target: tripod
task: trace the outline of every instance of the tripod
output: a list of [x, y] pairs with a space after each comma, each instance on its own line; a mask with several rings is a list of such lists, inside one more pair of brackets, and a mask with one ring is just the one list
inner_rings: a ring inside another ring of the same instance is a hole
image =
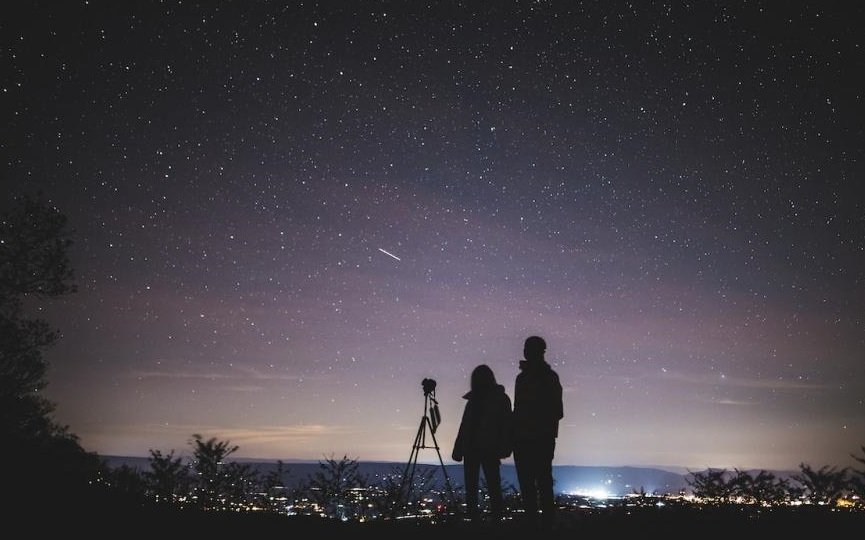
[[[419, 453], [420, 449], [432, 448], [436, 451], [451, 501], [455, 500], [454, 492], [446, 469], [442, 459], [439, 446], [435, 437], [435, 432], [441, 420], [437, 401], [435, 397], [435, 381], [428, 379], [424, 379], [423, 384], [425, 398], [424, 403], [424, 412], [413, 445], [410, 457], [403, 474], [400, 489], [400, 494], [404, 494], [403, 502], [408, 503], [412, 488]], [[432, 442], [432, 446], [426, 446], [426, 432], [428, 428]]]

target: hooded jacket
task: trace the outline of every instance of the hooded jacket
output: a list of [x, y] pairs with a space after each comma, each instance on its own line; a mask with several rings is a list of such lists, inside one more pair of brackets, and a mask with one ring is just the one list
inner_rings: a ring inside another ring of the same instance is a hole
[[513, 427], [511, 402], [502, 384], [497, 384], [493, 387], [479, 391], [470, 391], [462, 397], [467, 400], [454, 446], [453, 455], [454, 459], [466, 457], [482, 459], [487, 458], [506, 458], [512, 453], [512, 431]]
[[519, 363], [520, 373], [516, 376], [514, 394], [514, 440], [531, 440], [557, 438], [559, 420], [563, 418], [562, 388], [557, 374], [545, 360], [524, 360]]

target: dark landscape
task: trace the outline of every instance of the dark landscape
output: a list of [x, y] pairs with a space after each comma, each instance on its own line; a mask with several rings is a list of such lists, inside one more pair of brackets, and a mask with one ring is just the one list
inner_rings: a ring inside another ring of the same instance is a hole
[[114, 538], [132, 533], [138, 538], [191, 536], [221, 538], [247, 538], [278, 537], [415, 539], [452, 538], [666, 538], [670, 539], [719, 538], [817, 538], [855, 533], [865, 528], [865, 512], [837, 511], [822, 508], [757, 510], [750, 508], [644, 508], [584, 510], [560, 510], [555, 525], [548, 529], [528, 528], [521, 524], [519, 513], [499, 522], [468, 523], [455, 518], [438, 520], [420, 519], [386, 520], [361, 523], [306, 516], [284, 516], [254, 513], [212, 513], [122, 507], [116, 503], [79, 509], [74, 505], [67, 511], [61, 511], [44, 520], [21, 520], [21, 516], [13, 516], [6, 524], [12, 526], [19, 520], [35, 538], [56, 531], [58, 526], [71, 535], [85, 534], [87, 538]]
[[[860, 539], [865, 528], [865, 164], [865, 2], [693, 2], [573, 1], [458, 2], [10, 1], [0, 19], [0, 476], [2, 538], [318, 540], [352, 538], [391, 540]], [[483, 464], [477, 493], [466, 493], [464, 471]], [[501, 457], [501, 491], [486, 484]], [[549, 510], [549, 465], [552, 458], [554, 511]], [[421, 429], [409, 456], [422, 397]], [[539, 488], [541, 513], [528, 495]]]
[[[53, 512], [52, 520], [34, 522], [26, 519], [29, 529], [35, 533], [64, 523], [64, 530], [85, 532], [91, 538], [109, 538], [128, 528], [140, 535], [204, 535], [219, 538], [295, 535], [317, 535], [328, 538], [503, 538], [647, 537], [653, 538], [744, 537], [810, 538], [859, 530], [865, 525], [865, 514], [860, 506], [845, 508], [834, 505], [811, 504], [776, 506], [749, 504], [690, 502], [674, 495], [691, 491], [688, 476], [659, 469], [630, 467], [588, 467], [558, 466], [555, 471], [557, 481], [588, 485], [598, 481], [608, 486], [610, 497], [604, 500], [559, 494], [555, 522], [548, 527], [528, 526], [523, 521], [516, 491], [511, 496], [511, 505], [503, 520], [495, 521], [487, 516], [476, 522], [465, 521], [458, 508], [422, 516], [367, 519], [344, 519], [307, 515], [289, 515], [258, 511], [231, 512], [173, 508], [124, 498], [116, 491], [91, 490]], [[321, 468], [321, 463], [288, 462], [283, 473], [286, 488], [298, 489]], [[404, 470], [406, 464], [358, 462], [358, 472], [367, 479], [378, 479]], [[149, 467], [147, 458], [114, 457], [104, 458], [114, 468], [129, 467], [144, 471]], [[640, 487], [628, 490], [629, 482], [644, 482], [649, 485], [665, 482], [673, 489], [651, 495]], [[259, 476], [276, 472], [276, 462], [244, 460]], [[421, 469], [437, 471], [437, 483], [429, 488], [435, 493], [443, 488], [440, 465], [422, 464]], [[461, 485], [461, 465], [450, 465], [446, 470], [456, 489]], [[507, 486], [513, 472], [512, 467], [505, 464], [503, 485]]]

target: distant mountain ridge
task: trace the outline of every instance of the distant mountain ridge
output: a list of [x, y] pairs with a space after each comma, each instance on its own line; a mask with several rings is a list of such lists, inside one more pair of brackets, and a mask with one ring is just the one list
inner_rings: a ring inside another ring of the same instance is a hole
[[[672, 494], [689, 490], [687, 475], [657, 468], [626, 466], [616, 467], [592, 466], [553, 465], [556, 493], [567, 493], [592, 494], [598, 496], [621, 496], [642, 491], [648, 494]], [[403, 475], [408, 464], [397, 462], [376, 462], [358, 461], [359, 473], [363, 475], [373, 484], [387, 475]], [[284, 460], [285, 480], [290, 487], [297, 487], [320, 469], [318, 461]], [[101, 456], [112, 469], [124, 465], [139, 470], [149, 470], [149, 457]], [[262, 474], [277, 470], [277, 462], [273, 460], [238, 459], [233, 461], [250, 465]], [[463, 470], [461, 464], [450, 464], [443, 466], [453, 488], [460, 488], [463, 484]], [[518, 483], [514, 466], [510, 463], [503, 463], [501, 469], [504, 487], [518, 489]], [[444, 485], [442, 466], [438, 464], [417, 463], [417, 470], [431, 468], [436, 469], [435, 476], [440, 485]]]

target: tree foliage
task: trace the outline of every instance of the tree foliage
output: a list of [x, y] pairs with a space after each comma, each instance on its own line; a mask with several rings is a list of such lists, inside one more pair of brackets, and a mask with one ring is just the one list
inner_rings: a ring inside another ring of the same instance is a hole
[[201, 434], [194, 434], [191, 443], [193, 447], [193, 469], [195, 473], [194, 488], [195, 497], [198, 504], [203, 510], [231, 510], [242, 506], [247, 500], [254, 483], [256, 475], [249, 465], [226, 461], [228, 457], [238, 450], [238, 446], [227, 441], [221, 441], [214, 437], [205, 440]]
[[690, 473], [690, 477], [686, 480], [696, 497], [700, 498], [709, 503], [718, 504], [728, 502], [735, 492], [734, 485], [729, 481], [731, 474], [727, 469], [716, 469], [710, 468], [702, 472]]
[[[850, 471], [849, 481], [851, 485], [851, 489], [856, 496], [858, 496], [859, 506], [865, 506], [865, 468], [859, 469], [851, 468]], [[851, 454], [851, 457], [860, 464], [865, 465], [865, 445], [860, 446], [861, 455]]]
[[[700, 472], [692, 472], [686, 480], [691, 487], [694, 496], [706, 503], [717, 504], [733, 503], [766, 506], [775, 506], [797, 501], [812, 505], [823, 505], [835, 508], [841, 499], [846, 499], [848, 506], [852, 504], [858, 506], [863, 486], [861, 472], [847, 468], [840, 469], [830, 466], [826, 466], [816, 469], [802, 462], [799, 467], [800, 472], [788, 478], [779, 478], [773, 473], [763, 470], [753, 473], [736, 469], [732, 472], [722, 469], [710, 469]], [[865, 463], [865, 457], [854, 456], [856, 460]]]
[[803, 486], [805, 499], [812, 504], [834, 505], [845, 493], [847, 489], [847, 468], [840, 469], [830, 466], [824, 466], [819, 469], [813, 469], [810, 465], [802, 463], [800, 467], [800, 473], [793, 477]]
[[165, 504], [180, 504], [179, 499], [188, 492], [191, 482], [188, 465], [184, 464], [182, 458], [174, 456], [174, 449], [165, 455], [161, 451], [151, 449], [149, 463], [151, 469], [143, 474], [147, 482], [149, 494], [155, 502]]
[[70, 488], [87, 486], [105, 471], [97, 455], [84, 451], [75, 435], [53, 419], [55, 405], [41, 394], [47, 384], [46, 374], [48, 366], [43, 353], [59, 339], [59, 332], [46, 321], [29, 313], [35, 302], [50, 300], [76, 291], [68, 252], [72, 242], [68, 231], [66, 216], [41, 196], [21, 195], [13, 198], [13, 206], [0, 217], [0, 427], [11, 475], [5, 479], [18, 489], [34, 489], [45, 482], [55, 483], [62, 478]]
[[20, 196], [16, 207], [0, 219], [0, 426], [5, 434], [16, 439], [33, 440], [67, 435], [65, 429], [55, 423], [50, 416], [55, 406], [40, 394], [47, 384], [46, 377], [47, 365], [43, 352], [55, 342], [60, 334], [44, 320], [27, 314], [26, 305], [28, 300], [43, 300], [74, 292], [73, 275], [67, 253], [71, 241], [67, 236], [65, 216], [40, 197]]
[[787, 479], [779, 478], [774, 474], [765, 470], [761, 470], [754, 474], [735, 468], [735, 474], [732, 480], [732, 493], [738, 502], [767, 506], [778, 505], [785, 501], [790, 491], [790, 483]]
[[354, 515], [356, 499], [352, 495], [352, 490], [366, 486], [367, 482], [366, 478], [359, 473], [359, 462], [344, 455], [341, 459], [336, 459], [332, 456], [323, 461], [319, 461], [319, 470], [313, 474], [307, 487], [311, 498], [322, 508], [327, 516], [336, 518], [345, 519], [350, 515]]
[[262, 493], [263, 499], [262, 504], [265, 509], [275, 513], [279, 513], [286, 510], [290, 493], [286, 484], [285, 479], [289, 472], [282, 460], [278, 460], [276, 469], [267, 473], [262, 480]]

